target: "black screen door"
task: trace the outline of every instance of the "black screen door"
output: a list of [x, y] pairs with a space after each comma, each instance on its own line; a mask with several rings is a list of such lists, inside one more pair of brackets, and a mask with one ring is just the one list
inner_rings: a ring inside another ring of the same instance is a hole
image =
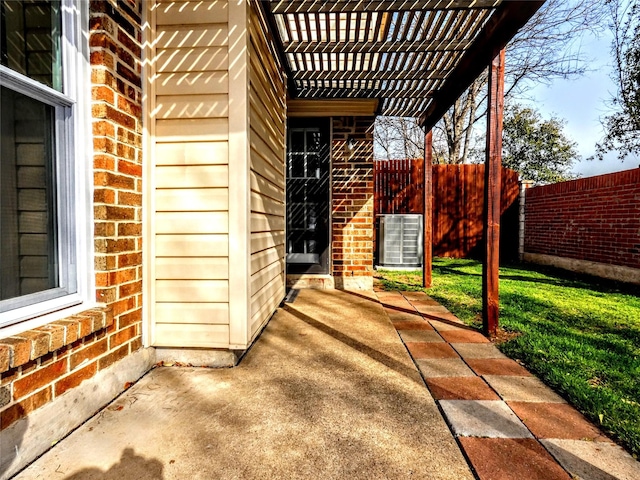
[[288, 132], [287, 177], [287, 273], [312, 273], [325, 274], [329, 272], [329, 230], [330, 200], [329, 194], [330, 160], [328, 123], [325, 119], [312, 121], [296, 119], [290, 122]]

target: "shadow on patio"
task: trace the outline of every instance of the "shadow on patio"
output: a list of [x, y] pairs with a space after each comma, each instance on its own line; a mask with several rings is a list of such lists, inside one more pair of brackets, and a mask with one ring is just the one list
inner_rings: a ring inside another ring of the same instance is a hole
[[[366, 297], [353, 296], [344, 292], [303, 290], [294, 303], [279, 310], [259, 339], [238, 367], [232, 369], [156, 368], [125, 393], [16, 478], [92, 478], [115, 470], [125, 457], [136, 457], [136, 464], [153, 465], [146, 478], [404, 478], [461, 479], [474, 477], [406, 350], [380, 304]], [[143, 478], [133, 471], [118, 478]]]

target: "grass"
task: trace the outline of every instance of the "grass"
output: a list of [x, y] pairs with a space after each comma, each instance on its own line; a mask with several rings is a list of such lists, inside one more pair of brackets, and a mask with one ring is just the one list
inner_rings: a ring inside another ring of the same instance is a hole
[[[500, 268], [500, 325], [509, 340], [499, 344], [499, 348], [510, 357], [519, 360], [605, 431], [620, 442], [638, 459], [640, 454], [640, 297], [636, 287], [530, 266], [516, 266]], [[482, 265], [477, 261], [454, 259], [434, 259], [433, 287], [426, 292], [467, 323], [479, 327], [481, 322]], [[421, 290], [421, 271], [378, 271], [383, 287], [393, 290]]]

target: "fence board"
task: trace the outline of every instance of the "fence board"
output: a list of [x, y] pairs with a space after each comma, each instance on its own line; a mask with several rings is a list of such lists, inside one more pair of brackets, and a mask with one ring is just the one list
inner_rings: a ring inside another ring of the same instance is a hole
[[422, 213], [423, 169], [423, 159], [404, 159], [400, 160], [378, 161], [374, 163], [375, 193], [374, 198], [376, 214], [397, 214]]
[[[433, 255], [438, 256], [460, 258], [479, 258], [483, 232], [483, 222], [482, 218], [484, 181], [484, 165], [433, 165]], [[422, 197], [424, 174], [424, 164], [422, 159], [379, 161], [374, 163], [374, 215], [423, 213]], [[517, 172], [507, 169], [502, 169], [501, 228], [501, 258], [505, 260], [513, 260], [517, 258], [519, 181]]]

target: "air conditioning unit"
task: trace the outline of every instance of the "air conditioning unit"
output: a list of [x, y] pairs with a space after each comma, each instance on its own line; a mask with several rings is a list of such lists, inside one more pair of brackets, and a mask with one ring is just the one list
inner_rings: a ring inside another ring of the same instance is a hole
[[378, 216], [378, 262], [380, 266], [389, 267], [421, 267], [423, 260], [423, 216], [419, 214], [387, 214]]

